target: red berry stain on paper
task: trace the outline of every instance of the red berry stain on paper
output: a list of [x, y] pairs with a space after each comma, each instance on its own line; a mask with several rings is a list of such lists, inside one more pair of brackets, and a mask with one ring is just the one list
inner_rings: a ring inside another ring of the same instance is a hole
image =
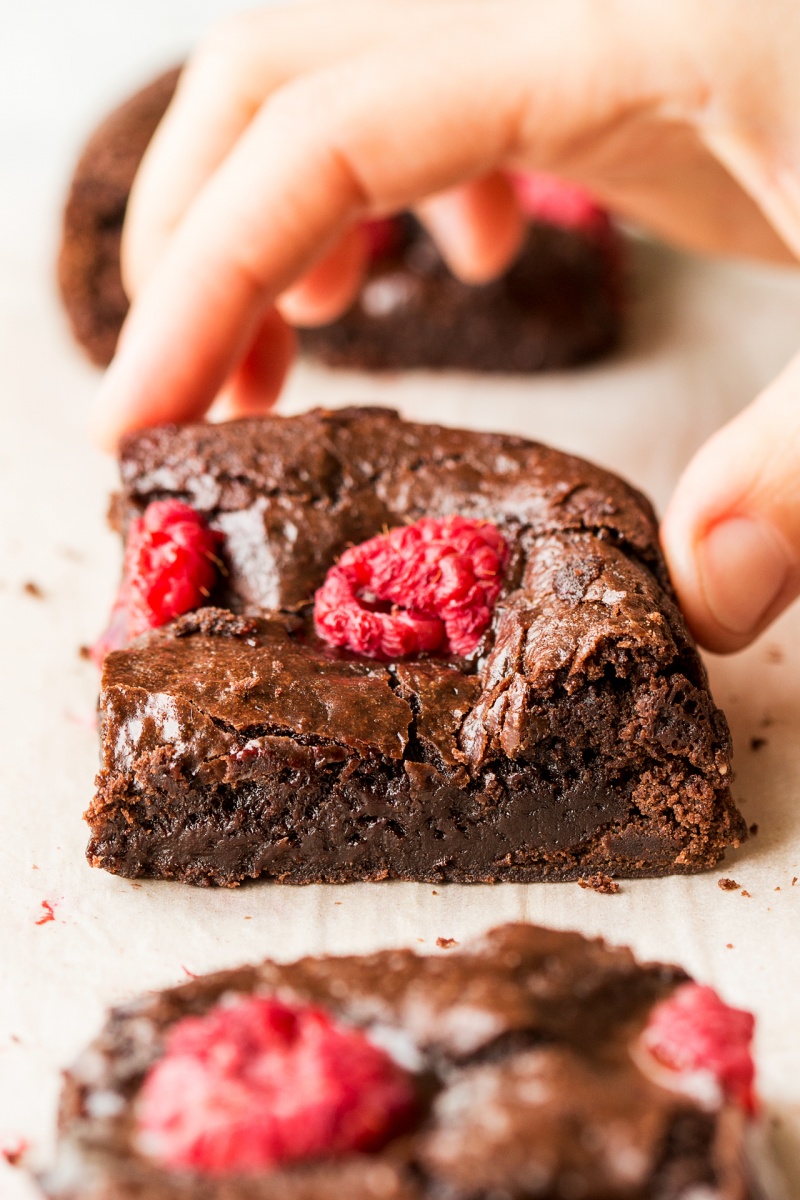
[[43, 901], [41, 903], [42, 915], [34, 922], [38, 926], [43, 925], [55, 920], [55, 902]]
[[29, 1149], [29, 1144], [26, 1139], [19, 1137], [11, 1141], [0, 1145], [0, 1155], [10, 1166], [15, 1167], [20, 1166], [25, 1155]]

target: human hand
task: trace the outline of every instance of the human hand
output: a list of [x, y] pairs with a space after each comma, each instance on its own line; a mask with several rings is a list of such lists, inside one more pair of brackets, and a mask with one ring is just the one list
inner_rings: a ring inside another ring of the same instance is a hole
[[[123, 244], [123, 270], [134, 303], [101, 398], [95, 429], [108, 446], [127, 428], [200, 417], [211, 405], [230, 416], [261, 411], [274, 401], [293, 352], [292, 324], [329, 321], [350, 304], [367, 257], [357, 223], [362, 217], [413, 207], [431, 230], [454, 271], [467, 280], [485, 280], [504, 268], [520, 244], [522, 221], [503, 169], [544, 169], [586, 185], [609, 207], [688, 247], [783, 260], [800, 247], [800, 189], [790, 168], [795, 96], [793, 47], [782, 72], [780, 46], [796, 46], [798, 21], [787, 0], [772, 0], [781, 33], [745, 0], [712, 0], [700, 11], [682, 0], [620, 0], [600, 5], [587, 0], [366, 0], [262, 10], [227, 22], [201, 47], [188, 69], [134, 187]], [[663, 530], [666, 549], [682, 600], [699, 637], [718, 650], [743, 645], [763, 618], [744, 611], [740, 571], [759, 557], [760, 584], [777, 579], [790, 546], [800, 561], [800, 531], [784, 527], [799, 506], [781, 502], [780, 533], [742, 554], [744, 525], [733, 539], [723, 517], [746, 502], [725, 464], [732, 444], [719, 434], [680, 485]], [[749, 437], [750, 461], [741, 482], [758, 473], [758, 445], [769, 458], [774, 421], [757, 441]], [[783, 580], [781, 604], [798, 589]], [[768, 527], [776, 507], [761, 500]], [[751, 416], [762, 429], [764, 407]], [[759, 589], [747, 588], [752, 610]]]

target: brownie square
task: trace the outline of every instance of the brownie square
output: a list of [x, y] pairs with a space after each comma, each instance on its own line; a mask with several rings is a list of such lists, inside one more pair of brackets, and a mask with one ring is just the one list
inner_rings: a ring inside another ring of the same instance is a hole
[[[177, 498], [196, 508], [224, 537], [225, 572], [209, 607], [199, 609], [107, 656], [100, 700], [102, 763], [89, 820], [91, 864], [129, 877], [150, 876], [229, 885], [260, 876], [295, 883], [388, 879], [469, 882], [569, 880], [598, 873], [628, 877], [694, 872], [711, 866], [747, 833], [730, 795], [730, 738], [724, 718], [709, 695], [705, 670], [672, 595], [651, 506], [636, 490], [598, 467], [523, 439], [404, 422], [391, 410], [355, 408], [209, 425], [158, 428], [128, 436], [121, 450], [122, 491], [114, 504], [114, 519], [122, 531], [154, 499]], [[494, 522], [511, 552], [490, 627], [473, 655], [381, 661], [330, 647], [315, 634], [311, 600], [344, 548], [407, 521], [452, 514]]]
[[527, 373], [573, 367], [593, 360], [615, 349], [620, 340], [622, 321], [621, 244], [609, 224], [595, 231], [561, 226], [545, 220], [531, 220], [520, 252], [513, 264], [497, 279], [481, 285], [467, 285], [452, 274], [429, 235], [412, 217], [402, 219], [397, 245], [392, 252], [372, 262], [355, 302], [343, 316], [328, 325], [300, 330], [300, 346], [312, 357], [334, 367], [373, 370], [432, 369]]
[[[66, 1074], [56, 1166], [42, 1181], [49, 1200], [348, 1200], [558, 1200], [565, 1197], [598, 1200], [764, 1200], [748, 1150], [756, 1125], [746, 1103], [714, 1087], [699, 1097], [675, 1072], [659, 1070], [639, 1049], [655, 1009], [687, 987], [688, 976], [678, 967], [637, 963], [630, 952], [573, 933], [509, 924], [456, 952], [424, 957], [407, 950], [388, 950], [368, 956], [307, 958], [288, 964], [269, 962], [203, 977], [174, 989], [148, 994], [114, 1011], [100, 1036]], [[363, 1030], [411, 1075], [418, 1098], [415, 1122], [374, 1151], [292, 1163], [246, 1174], [211, 1175], [164, 1167], [144, 1154], [136, 1130], [144, 1080], [161, 1059], [175, 1023], [255, 995], [320, 1007], [348, 1027]], [[716, 1010], [747, 1022], [749, 1015], [727, 1011], [715, 997]]]
[[[300, 331], [301, 347], [311, 356], [332, 366], [366, 369], [455, 368], [480, 371], [528, 372], [579, 365], [612, 350], [619, 341], [622, 322], [621, 240], [603, 216], [585, 229], [532, 219], [524, 245], [515, 263], [497, 280], [481, 286], [470, 286], [453, 277], [431, 239], [411, 216], [401, 216], [396, 223], [395, 246], [371, 262], [360, 293], [348, 313], [325, 327]], [[58, 266], [59, 286], [74, 336], [97, 365], [111, 361], [128, 305], [120, 274], [120, 240], [129, 194], [142, 157], [174, 93], [180, 71], [173, 68], [130, 97], [101, 122], [87, 142], [76, 166], [65, 208]]]

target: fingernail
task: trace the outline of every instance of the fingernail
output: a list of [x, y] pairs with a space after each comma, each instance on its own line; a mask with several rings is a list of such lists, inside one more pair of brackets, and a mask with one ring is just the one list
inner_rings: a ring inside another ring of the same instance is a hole
[[731, 634], [744, 635], [753, 632], [775, 603], [785, 586], [791, 563], [788, 550], [781, 536], [774, 527], [757, 518], [737, 517], [725, 520], [712, 527], [697, 547], [697, 560], [701, 586], [710, 612], [718, 624]]

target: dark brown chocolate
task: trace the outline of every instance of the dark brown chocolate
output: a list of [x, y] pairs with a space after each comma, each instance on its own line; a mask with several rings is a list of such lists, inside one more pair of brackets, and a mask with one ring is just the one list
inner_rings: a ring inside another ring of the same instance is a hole
[[430, 237], [416, 221], [406, 218], [405, 235], [395, 252], [373, 263], [356, 300], [346, 314], [329, 325], [300, 331], [301, 346], [308, 354], [330, 366], [372, 370], [398, 370], [416, 368], [526, 373], [572, 367], [594, 360], [614, 349], [621, 338], [621, 247], [610, 227], [597, 232], [561, 227], [542, 221], [531, 221], [520, 255], [508, 270], [494, 282], [469, 286], [453, 276]]
[[[653, 1006], [687, 978], [679, 968], [637, 964], [630, 952], [576, 934], [510, 924], [461, 950], [426, 958], [404, 949], [351, 958], [307, 958], [292, 964], [265, 963], [206, 977], [164, 992], [151, 993], [114, 1011], [102, 1034], [66, 1075], [56, 1166], [43, 1181], [48, 1200], [497, 1200], [564, 1200], [690, 1200], [755, 1200], [761, 1194], [750, 1181], [745, 1145], [746, 1117], [723, 1100], [706, 1108], [684, 1093], [667, 1089], [643, 1073], [634, 1046]], [[321, 1005], [346, 1022], [363, 1028], [415, 1076], [420, 1099], [417, 1125], [375, 1153], [306, 1163], [249, 1176], [215, 1178], [160, 1169], [138, 1151], [135, 1141], [136, 1098], [147, 1070], [161, 1056], [167, 1031], [183, 1016], [204, 1014], [221, 996], [256, 992]]]
[[[617, 478], [589, 464], [519, 438], [404, 423], [388, 409], [353, 409], [214, 425], [161, 428], [129, 436], [121, 451], [123, 490], [114, 510], [122, 528], [152, 500], [174, 496], [195, 506], [225, 535], [225, 573], [212, 603], [255, 619], [240, 627], [228, 613], [199, 611], [107, 657], [99, 711], [104, 756], [90, 812], [89, 861], [117, 873], [231, 885], [260, 875], [295, 883], [399, 878], [435, 882], [566, 880], [594, 875], [643, 876], [702, 870], [747, 835], [730, 795], [730, 740], [725, 720], [709, 695], [705, 671], [672, 597], [652, 511], [645, 498]], [[377, 662], [323, 645], [314, 633], [310, 601], [341, 550], [405, 520], [452, 513], [494, 521], [511, 547], [511, 561], [490, 630], [470, 659]]]

